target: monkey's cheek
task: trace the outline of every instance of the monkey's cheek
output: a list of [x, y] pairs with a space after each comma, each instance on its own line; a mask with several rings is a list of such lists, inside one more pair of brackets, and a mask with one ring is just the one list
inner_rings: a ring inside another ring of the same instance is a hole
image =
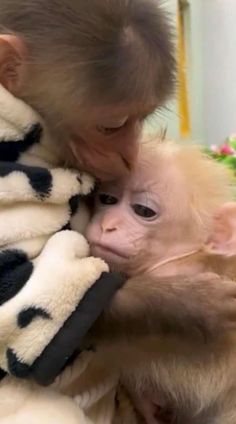
[[124, 162], [121, 156], [116, 152], [111, 150], [103, 151], [97, 151], [94, 149], [89, 149], [88, 147], [88, 151], [84, 150], [77, 157], [77, 165], [80, 170], [87, 172], [96, 178], [104, 182], [119, 178], [122, 176], [128, 175], [129, 171]]

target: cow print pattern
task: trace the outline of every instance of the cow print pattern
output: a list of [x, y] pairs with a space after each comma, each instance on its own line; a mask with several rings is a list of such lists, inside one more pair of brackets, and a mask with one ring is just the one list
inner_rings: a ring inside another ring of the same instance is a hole
[[16, 163], [6, 162], [0, 161], [0, 177], [5, 177], [12, 173], [17, 172], [17, 173], [21, 172], [21, 173], [25, 174], [29, 181], [29, 183], [35, 192], [36, 197], [38, 196], [42, 201], [45, 197], [49, 197], [52, 187], [52, 176], [49, 170], [45, 168], [28, 166]]
[[9, 348], [7, 351], [6, 355], [7, 357], [8, 371], [14, 376], [18, 378], [28, 378], [30, 374], [31, 367], [29, 365], [22, 362], [18, 359], [16, 354], [13, 350]]
[[29, 279], [33, 271], [33, 264], [28, 259], [24, 252], [16, 251], [15, 250], [9, 251], [8, 250], [0, 252], [0, 306], [8, 301], [18, 293]]
[[86, 241], [75, 227], [82, 228], [87, 219], [84, 214], [84, 208], [80, 208], [81, 197], [88, 194], [93, 188], [93, 180], [84, 174], [60, 167], [60, 158], [53, 157], [50, 149], [51, 137], [40, 117], [27, 105], [15, 98], [0, 85], [0, 338], [1, 342], [0, 357], [0, 379], [4, 378], [6, 372], [18, 378], [32, 378], [40, 384], [46, 385], [51, 383], [78, 349], [86, 333], [115, 293], [123, 285], [123, 280], [107, 273], [108, 269], [105, 263], [99, 259], [88, 257], [89, 248]]
[[[38, 254], [42, 249], [47, 241], [55, 231], [71, 230], [70, 218], [79, 212], [79, 205], [84, 182], [83, 175], [58, 168], [54, 168], [49, 162], [45, 162], [45, 153], [48, 143], [48, 134], [40, 117], [26, 105], [22, 102], [15, 99], [0, 85], [0, 207], [3, 203], [4, 207], [0, 212], [0, 221], [7, 223], [0, 228], [0, 315], [3, 307], [8, 307], [10, 301], [20, 294], [25, 289], [27, 295], [28, 286], [35, 268], [34, 246], [29, 243], [31, 239], [37, 243], [38, 237]], [[37, 303], [37, 299], [32, 298], [32, 303], [26, 304], [16, 313], [15, 322], [15, 331], [25, 331], [38, 321], [53, 321], [53, 313]], [[5, 370], [0, 370], [0, 379], [4, 377], [6, 371], [20, 378], [26, 378], [29, 373], [31, 365], [21, 360], [14, 348], [6, 345]], [[35, 209], [27, 222], [22, 222], [22, 215], [13, 215], [14, 221], [10, 220], [7, 227], [8, 217], [14, 213], [15, 204], [25, 207], [27, 212], [28, 206]], [[48, 210], [56, 211], [49, 223], [48, 234], [40, 220], [37, 216], [39, 207], [43, 207], [44, 203], [46, 207], [45, 220], [48, 224]], [[22, 116], [22, 124], [17, 118]], [[20, 130], [16, 133], [17, 124]], [[43, 235], [42, 245], [39, 243]], [[9, 131], [4, 130], [9, 126]], [[5, 104], [3, 98], [7, 99]]]
[[49, 313], [43, 309], [39, 307], [30, 307], [26, 309], [21, 311], [18, 316], [17, 321], [19, 328], [25, 328], [29, 325], [30, 325], [33, 320], [38, 318], [47, 319], [52, 319]]
[[1, 161], [16, 162], [20, 157], [20, 155], [32, 147], [34, 144], [39, 143], [42, 136], [43, 129], [39, 122], [32, 125], [32, 126], [21, 139], [17, 140], [4, 140], [0, 145], [0, 157]]

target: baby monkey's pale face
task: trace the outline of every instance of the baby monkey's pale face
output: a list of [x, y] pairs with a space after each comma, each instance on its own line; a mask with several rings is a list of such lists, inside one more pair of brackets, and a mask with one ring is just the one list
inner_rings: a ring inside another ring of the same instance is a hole
[[125, 269], [130, 259], [140, 251], [140, 240], [143, 240], [156, 222], [160, 216], [160, 208], [157, 195], [147, 188], [144, 180], [140, 184], [140, 172], [136, 171], [132, 175], [130, 180], [120, 180], [119, 182], [107, 183], [102, 184], [96, 195], [95, 204], [95, 214], [88, 228], [87, 236], [91, 246], [91, 253], [96, 256], [102, 257], [111, 266], [121, 269]]
[[88, 227], [87, 232], [87, 237], [91, 247], [91, 251], [92, 255], [101, 257], [113, 268], [129, 273], [130, 264], [139, 267], [145, 255], [145, 263], [149, 263], [148, 259], [155, 251], [155, 260], [162, 259], [165, 252], [164, 246], [168, 246], [168, 235], [171, 231], [171, 240], [173, 245], [173, 232], [170, 230], [173, 225], [173, 217], [169, 205], [170, 191], [172, 202], [176, 203], [177, 193], [173, 186], [173, 172], [164, 171], [162, 162], [158, 168], [140, 164], [137, 167], [128, 178], [114, 182], [102, 184], [96, 195], [95, 204], [95, 212], [91, 222]]

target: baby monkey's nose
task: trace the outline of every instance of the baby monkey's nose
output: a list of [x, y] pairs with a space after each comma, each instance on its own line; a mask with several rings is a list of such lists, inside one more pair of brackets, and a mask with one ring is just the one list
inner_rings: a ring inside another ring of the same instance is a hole
[[102, 221], [101, 226], [103, 234], [104, 233], [108, 233], [116, 231], [118, 227], [116, 220], [107, 218], [106, 218]]

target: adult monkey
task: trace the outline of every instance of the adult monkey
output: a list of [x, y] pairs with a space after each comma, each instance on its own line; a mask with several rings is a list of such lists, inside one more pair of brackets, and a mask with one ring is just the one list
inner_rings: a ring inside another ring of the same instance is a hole
[[58, 150], [66, 154], [67, 159], [73, 156], [73, 163], [98, 177], [105, 178], [111, 173], [119, 173], [130, 166], [136, 154], [138, 136], [143, 119], [164, 103], [173, 91], [175, 72], [175, 62], [170, 27], [165, 15], [158, 2], [153, 0], [108, 0], [93, 0], [88, 2], [83, 0], [53, 0], [49, 2], [45, 0], [24, 0], [20, 3], [16, 0], [2, 0], [0, 6], [0, 82], [17, 97], [22, 99], [42, 115], [58, 141]]
[[[31, 148], [32, 137], [25, 138], [25, 130], [23, 116], [11, 114], [11, 107], [15, 108], [16, 104], [19, 99], [38, 113], [49, 130], [52, 153], [58, 157], [60, 165], [69, 164], [86, 171], [103, 180], [129, 170], [136, 156], [137, 148], [137, 141], [143, 119], [158, 107], [162, 106], [173, 90], [175, 75], [175, 61], [171, 30], [164, 12], [156, 0], [94, 0], [87, 2], [83, 0], [22, 0], [19, 5], [18, 0], [2, 0], [0, 4], [0, 69], [1, 95], [1, 114], [4, 110], [3, 94], [8, 98], [8, 115], [0, 129], [2, 142], [0, 151], [1, 167], [1, 177], [8, 175], [9, 170], [19, 172], [24, 171], [27, 177], [39, 171], [26, 167], [39, 164], [22, 157], [26, 147]], [[28, 364], [18, 362], [13, 351], [8, 349], [8, 366], [14, 375], [24, 377], [28, 372]], [[44, 372], [40, 363], [37, 368], [41, 383], [51, 382], [63, 364], [59, 361], [49, 377], [48, 369]], [[14, 117], [11, 132], [17, 137], [5, 138], [6, 123]], [[32, 319], [32, 308], [25, 322], [18, 315], [18, 326], [28, 326]], [[11, 294], [0, 301], [4, 306], [18, 290], [13, 289]], [[45, 319], [51, 316], [39, 309], [33, 311]], [[58, 348], [57, 353], [64, 358], [69, 355]], [[44, 190], [40, 194], [44, 200], [50, 193]], [[33, 176], [33, 187], [37, 186], [39, 179]], [[20, 166], [14, 168], [14, 161], [22, 160]], [[14, 125], [20, 127], [19, 133], [15, 134]], [[5, 370], [10, 370], [6, 363], [2, 365]], [[14, 195], [18, 196], [21, 191], [16, 189]], [[54, 350], [53, 364], [57, 363]], [[16, 227], [22, 221], [17, 218]], [[18, 146], [19, 150], [13, 153], [13, 149]], [[27, 116], [32, 115], [27, 108]], [[14, 95], [10, 99], [7, 93]], [[33, 193], [30, 187], [29, 197]], [[48, 210], [44, 208], [44, 217]], [[53, 365], [50, 359], [46, 363]], [[66, 346], [71, 345], [67, 339]], [[6, 271], [2, 264], [1, 270]]]

